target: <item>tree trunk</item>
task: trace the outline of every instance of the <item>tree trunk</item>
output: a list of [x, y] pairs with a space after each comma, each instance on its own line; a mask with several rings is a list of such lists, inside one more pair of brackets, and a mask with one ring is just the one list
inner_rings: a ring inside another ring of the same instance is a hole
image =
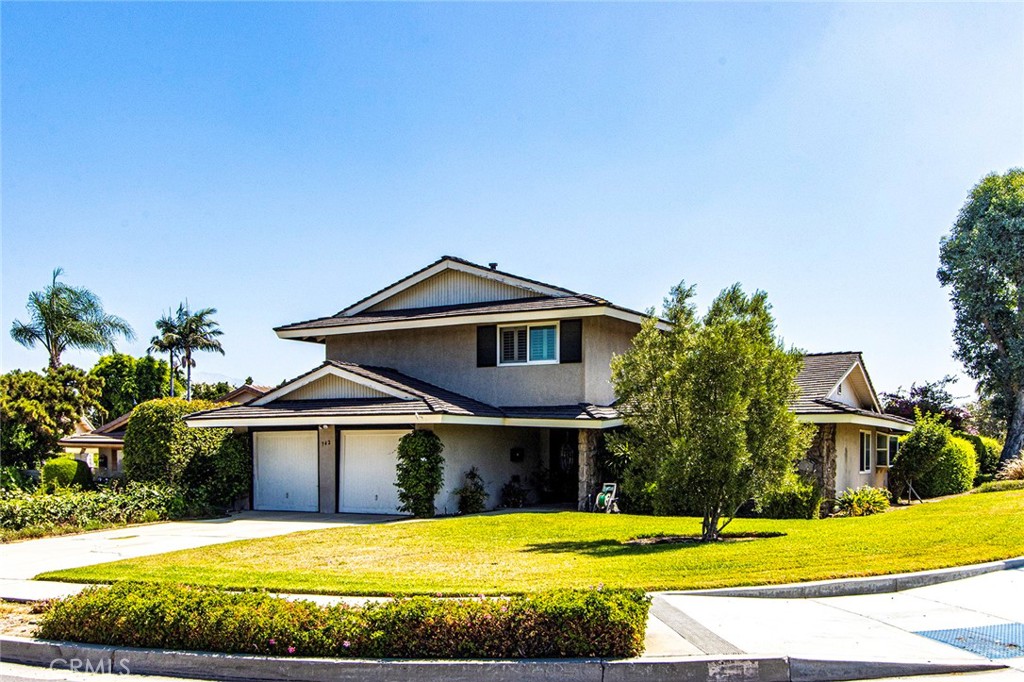
[[1018, 456], [1024, 448], [1024, 389], [1020, 389], [1016, 395], [1007, 428], [1007, 437], [1000, 458], [1001, 463]]
[[185, 358], [185, 362], [187, 370], [186, 400], [191, 402], [191, 372], [192, 364], [190, 360], [190, 355], [186, 352]]
[[169, 361], [170, 368], [169, 377], [170, 375], [169, 386], [169, 397], [175, 397], [175, 377], [174, 373], [175, 369], [174, 364], [174, 356], [173, 352], [170, 352], [170, 363]]

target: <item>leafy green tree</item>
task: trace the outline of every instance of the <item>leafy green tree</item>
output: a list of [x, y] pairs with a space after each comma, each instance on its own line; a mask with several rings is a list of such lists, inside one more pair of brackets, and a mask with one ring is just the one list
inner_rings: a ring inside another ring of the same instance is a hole
[[49, 368], [54, 369], [61, 365], [61, 354], [70, 347], [101, 352], [115, 350], [114, 342], [120, 336], [131, 342], [136, 336], [130, 325], [120, 317], [106, 313], [99, 297], [88, 289], [71, 286], [57, 280], [64, 273], [60, 267], [53, 271], [51, 284], [44, 290], [31, 292], [26, 306], [31, 318], [29, 322], [14, 321], [10, 332], [13, 339], [25, 347], [32, 348], [39, 342], [49, 354]]
[[903, 439], [890, 471], [890, 486], [898, 498], [909, 492], [915, 482], [927, 477], [937, 464], [940, 453], [952, 436], [952, 431], [939, 414], [927, 414], [918, 410], [915, 414], [915, 425], [910, 434]]
[[103, 387], [99, 401], [105, 416], [104, 421], [115, 418], [131, 410], [138, 402], [137, 371], [137, 364], [135, 358], [129, 355], [117, 353], [100, 357], [90, 371], [90, 375], [102, 379]]
[[140, 403], [167, 396], [168, 387], [169, 367], [166, 362], [148, 355], [138, 358], [129, 355], [117, 353], [101, 357], [90, 371], [91, 375], [101, 377], [104, 381], [100, 402], [105, 412], [105, 419], [109, 420], [129, 412]]
[[1013, 169], [1004, 174], [990, 174], [973, 188], [950, 233], [941, 240], [938, 280], [949, 289], [955, 315], [954, 339], [956, 346], [954, 356], [963, 363], [968, 374], [979, 382], [979, 393], [991, 396], [998, 415], [1007, 421], [1006, 439], [1000, 458], [1002, 462], [1019, 455], [1024, 447], [1024, 169]]
[[170, 368], [166, 361], [146, 355], [136, 360], [136, 370], [135, 379], [137, 394], [136, 398], [137, 404], [151, 400], [169, 396]]
[[192, 387], [192, 395], [193, 399], [208, 400], [212, 401], [229, 392], [234, 388], [231, 384], [225, 381], [213, 382], [208, 383], [200, 382], [194, 383]]
[[1006, 421], [993, 406], [993, 398], [982, 394], [977, 400], [967, 405], [966, 409], [971, 415], [972, 423], [979, 435], [1002, 442], [1006, 434]]
[[14, 370], [0, 377], [0, 455], [5, 465], [33, 466], [58, 451], [57, 441], [73, 432], [78, 421], [91, 409], [100, 409], [99, 399], [102, 387], [102, 381], [70, 365], [47, 370], [44, 375], [29, 371]]
[[674, 288], [666, 302], [664, 316], [672, 327], [664, 332], [652, 316], [644, 323], [630, 350], [612, 360], [613, 380], [627, 429], [609, 444], [626, 463], [624, 487], [631, 496], [660, 514], [696, 513], [702, 517], [702, 539], [715, 541], [743, 503], [781, 484], [809, 443], [810, 431], [800, 426], [787, 407], [798, 391], [795, 380], [802, 364], [802, 352], [786, 349], [775, 334], [775, 326], [765, 292], [747, 296], [737, 284], [723, 291], [700, 320], [691, 301], [695, 290], [684, 283]]

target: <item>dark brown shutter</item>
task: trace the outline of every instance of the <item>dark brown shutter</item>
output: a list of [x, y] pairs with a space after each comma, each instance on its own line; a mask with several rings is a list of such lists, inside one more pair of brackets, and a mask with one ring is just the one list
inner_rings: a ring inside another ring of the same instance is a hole
[[497, 328], [495, 325], [477, 326], [477, 367], [494, 367], [497, 363]]
[[560, 324], [559, 357], [561, 363], [582, 363], [582, 319], [562, 320]]

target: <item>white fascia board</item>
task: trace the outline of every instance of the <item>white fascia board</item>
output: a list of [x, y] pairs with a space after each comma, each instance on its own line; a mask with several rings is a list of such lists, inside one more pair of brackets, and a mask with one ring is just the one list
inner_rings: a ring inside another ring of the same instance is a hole
[[420, 397], [373, 380], [332, 365], [326, 365], [314, 371], [276, 389], [253, 401], [249, 404], [255, 406], [261, 406], [287, 395], [302, 387], [314, 382], [328, 375], [334, 375], [357, 384], [370, 388], [386, 395], [405, 400], [417, 399]]
[[[646, 316], [634, 314], [604, 306], [586, 306], [578, 308], [567, 308], [506, 313], [500, 312], [460, 316], [455, 316], [329, 327], [313, 329], [283, 330], [277, 332], [278, 338], [289, 339], [376, 332], [411, 328], [415, 329], [451, 326], [544, 321], [606, 315], [615, 318], [641, 324]], [[670, 328], [667, 323], [659, 323], [659, 327], [666, 330]]]
[[841, 424], [851, 424], [865, 426], [871, 426], [890, 429], [903, 432], [909, 432], [913, 430], [913, 425], [898, 422], [879, 417], [873, 417], [865, 415], [847, 414], [796, 414], [797, 421], [801, 423], [818, 424], [836, 423]]
[[431, 414], [415, 414], [413, 415], [381, 416], [355, 416], [335, 417], [300, 416], [257, 418], [187, 419], [186, 426], [199, 428], [335, 425], [345, 426], [378, 425], [403, 423], [422, 424], [456, 424], [483, 426], [510, 426], [544, 428], [606, 429], [622, 425], [622, 419], [594, 420], [566, 419], [541, 419], [486, 417], [463, 415]]
[[874, 393], [871, 381], [868, 378], [866, 370], [861, 362], [857, 361], [850, 368], [839, 380], [833, 387], [826, 396], [827, 399], [833, 399], [832, 397], [843, 382], [858, 368], [860, 369], [862, 378], [868, 391], [873, 407], [877, 410], [881, 410], [877, 397]]

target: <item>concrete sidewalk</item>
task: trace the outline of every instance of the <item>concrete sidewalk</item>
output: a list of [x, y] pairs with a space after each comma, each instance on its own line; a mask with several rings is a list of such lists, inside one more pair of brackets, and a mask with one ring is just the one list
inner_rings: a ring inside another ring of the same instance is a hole
[[676, 594], [656, 595], [652, 613], [670, 626], [687, 641], [706, 654], [785, 654], [789, 656], [826, 659], [945, 661], [956, 660], [992, 660], [1024, 671], [1024, 642], [980, 654], [939, 640], [965, 641], [980, 628], [1004, 627], [1000, 630], [1013, 632], [1014, 624], [1024, 623], [1024, 569], [1013, 569], [895, 593], [804, 599], [734, 597]]

